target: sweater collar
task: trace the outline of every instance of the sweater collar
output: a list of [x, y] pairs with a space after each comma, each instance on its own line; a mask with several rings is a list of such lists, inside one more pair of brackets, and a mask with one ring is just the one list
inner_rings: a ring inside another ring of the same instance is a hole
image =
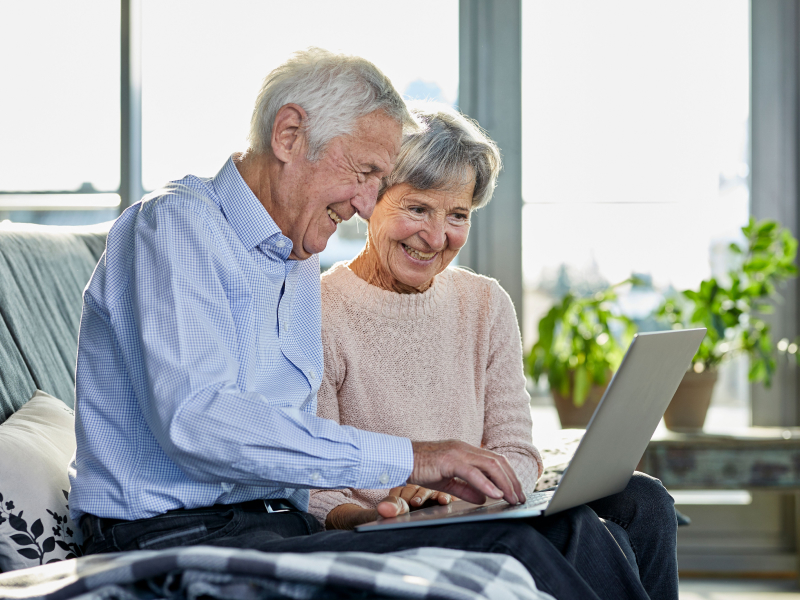
[[450, 269], [446, 269], [435, 277], [433, 283], [425, 292], [417, 294], [404, 294], [385, 290], [364, 281], [349, 268], [350, 261], [337, 263], [322, 275], [323, 284], [332, 285], [344, 293], [351, 302], [370, 312], [386, 318], [401, 320], [416, 320], [424, 318], [436, 312], [443, 303], [451, 284], [451, 276]]

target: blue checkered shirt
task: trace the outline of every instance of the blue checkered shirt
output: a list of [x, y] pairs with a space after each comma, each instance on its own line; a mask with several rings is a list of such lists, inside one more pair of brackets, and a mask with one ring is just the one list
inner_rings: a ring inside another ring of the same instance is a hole
[[106, 249], [84, 293], [77, 360], [75, 425], [78, 448], [69, 468], [71, 516], [76, 523], [84, 513], [129, 520], [155, 516], [172, 509], [200, 507], [266, 498], [286, 498], [302, 510], [307, 509], [308, 488], [386, 488], [404, 484], [411, 471], [414, 459], [409, 439], [358, 430], [316, 417], [316, 395], [323, 375], [318, 257], [302, 261], [288, 259], [292, 246], [242, 179], [231, 159], [213, 179], [186, 176], [125, 210], [109, 232]]

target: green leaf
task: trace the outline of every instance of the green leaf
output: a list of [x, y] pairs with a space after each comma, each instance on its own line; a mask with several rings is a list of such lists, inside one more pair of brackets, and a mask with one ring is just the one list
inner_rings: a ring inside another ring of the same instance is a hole
[[575, 370], [574, 383], [573, 402], [576, 407], [580, 407], [585, 403], [590, 387], [589, 379], [587, 370], [584, 364], [582, 364]]

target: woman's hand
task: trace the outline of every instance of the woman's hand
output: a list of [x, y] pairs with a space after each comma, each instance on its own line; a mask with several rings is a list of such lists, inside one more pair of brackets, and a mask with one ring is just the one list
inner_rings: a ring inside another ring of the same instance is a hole
[[458, 499], [449, 494], [412, 484], [408, 484], [404, 486], [393, 488], [389, 491], [389, 495], [378, 503], [377, 510], [381, 517], [387, 518], [397, 516], [406, 512], [435, 504], [446, 505], [452, 501]]
[[337, 506], [328, 513], [325, 525], [327, 530], [337, 529], [346, 530], [352, 530], [358, 525], [379, 519], [378, 511], [373, 509], [365, 509], [359, 506], [352, 504], [342, 504]]
[[377, 509], [365, 509], [353, 504], [344, 504], [337, 506], [329, 512], [326, 521], [326, 529], [336, 529], [351, 530], [359, 525], [383, 518], [395, 517], [413, 510], [434, 504], [445, 505], [459, 499], [449, 494], [429, 489], [417, 485], [410, 484], [390, 489], [388, 496], [379, 502]]

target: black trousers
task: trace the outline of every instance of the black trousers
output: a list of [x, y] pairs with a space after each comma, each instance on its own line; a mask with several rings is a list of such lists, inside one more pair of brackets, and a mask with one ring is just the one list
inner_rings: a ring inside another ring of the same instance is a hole
[[549, 517], [541, 517], [520, 522], [500, 521], [360, 533], [345, 531], [323, 531], [313, 516], [299, 511], [272, 513], [251, 510], [241, 505], [174, 512], [138, 521], [114, 521], [87, 515], [82, 519], [87, 554], [142, 549], [155, 549], [191, 545], [207, 545], [255, 549], [268, 552], [354, 551], [384, 553], [422, 547], [436, 547], [508, 554], [519, 560], [531, 573], [539, 588], [559, 599], [644, 599], [648, 598], [636, 572], [612, 536], [594, 512], [586, 505]]

